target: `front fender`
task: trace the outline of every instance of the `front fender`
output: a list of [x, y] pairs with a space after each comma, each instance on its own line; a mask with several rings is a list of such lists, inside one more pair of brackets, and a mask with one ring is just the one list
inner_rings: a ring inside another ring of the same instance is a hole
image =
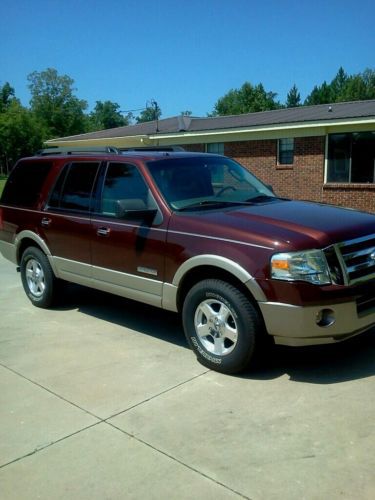
[[204, 255], [195, 256], [187, 260], [179, 267], [174, 276], [171, 284], [165, 283], [163, 287], [163, 307], [170, 310], [177, 311], [177, 297], [178, 289], [185, 275], [190, 271], [198, 267], [203, 266], [217, 267], [231, 274], [244, 284], [249, 290], [253, 296], [257, 301], [265, 301], [267, 300], [262, 290], [252, 275], [237, 263], [227, 258], [221, 256], [208, 254]]

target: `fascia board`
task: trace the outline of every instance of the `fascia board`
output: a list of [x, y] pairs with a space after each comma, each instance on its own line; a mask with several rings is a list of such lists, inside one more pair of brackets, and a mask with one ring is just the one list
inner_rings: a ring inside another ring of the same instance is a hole
[[316, 136], [316, 129], [320, 129], [323, 134], [328, 130], [336, 127], [365, 125], [369, 124], [375, 126], [375, 118], [370, 119], [357, 120], [341, 120], [328, 122], [324, 121], [316, 122], [308, 122], [288, 124], [279, 125], [259, 126], [248, 128], [225, 129], [204, 131], [171, 133], [167, 134], [157, 134], [149, 135], [149, 139], [151, 140], [175, 138], [199, 138], [208, 137], [233, 136], [237, 135], [240, 136], [248, 134], [249, 135], [261, 133], [284, 131], [297, 131], [310, 130], [315, 131]]
[[126, 136], [101, 138], [97, 138], [87, 139], [89, 138], [72, 140], [56, 139], [45, 141], [45, 145], [56, 146], [78, 146], [91, 145], [95, 144], [98, 145], [121, 146], [132, 146], [136, 144], [147, 144], [149, 141], [149, 137], [146, 135], [139, 135], [135, 136]]

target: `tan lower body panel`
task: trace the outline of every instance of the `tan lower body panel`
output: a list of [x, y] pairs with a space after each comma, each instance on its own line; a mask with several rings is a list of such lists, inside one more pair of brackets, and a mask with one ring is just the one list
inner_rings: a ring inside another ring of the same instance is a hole
[[[364, 332], [375, 326], [375, 311], [371, 311], [365, 315], [358, 316], [355, 302], [318, 306], [303, 307], [280, 303], [261, 303], [260, 301], [259, 305], [269, 334], [274, 337], [275, 343], [279, 344], [297, 346], [324, 344], [337, 342]], [[333, 321], [326, 324], [318, 324], [320, 316], [322, 310], [333, 312], [329, 315]]]

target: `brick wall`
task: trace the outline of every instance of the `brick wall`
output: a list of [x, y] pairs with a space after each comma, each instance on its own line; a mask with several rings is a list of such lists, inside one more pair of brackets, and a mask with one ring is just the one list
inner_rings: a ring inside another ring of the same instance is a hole
[[187, 145], [185, 144], [180, 145], [187, 151], [192, 152], [205, 152], [206, 150], [205, 144], [189, 144]]
[[284, 197], [321, 201], [322, 189], [324, 178], [324, 161], [325, 137], [310, 137], [306, 138], [295, 138], [294, 165], [277, 166], [277, 140], [263, 140], [225, 143], [225, 154], [235, 159], [241, 163], [267, 184], [271, 184], [278, 195]]
[[375, 184], [348, 184], [350, 185], [342, 184], [326, 184], [323, 189], [323, 202], [371, 212], [375, 212]]
[[[375, 212], [375, 184], [332, 184], [324, 185], [325, 143], [325, 136], [313, 137], [295, 138], [294, 165], [277, 165], [277, 140], [262, 140], [229, 142], [225, 143], [224, 154], [236, 160], [247, 168], [264, 182], [273, 186], [275, 193], [282, 197], [314, 201], [333, 204], [366, 211]], [[194, 145], [182, 145], [188, 151], [205, 152], [205, 144], [196, 144]]]

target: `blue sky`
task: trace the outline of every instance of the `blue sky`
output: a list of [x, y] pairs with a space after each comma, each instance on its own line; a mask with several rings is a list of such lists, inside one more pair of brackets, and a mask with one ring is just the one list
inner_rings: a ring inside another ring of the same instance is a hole
[[176, 115], [185, 110], [191, 110], [195, 116], [204, 116], [213, 109], [215, 102], [231, 88], [238, 88], [246, 81], [256, 84], [260, 82], [283, 102], [289, 89], [295, 83], [304, 99], [315, 84], [330, 81], [341, 65], [350, 74], [363, 71], [367, 67], [375, 69], [375, 2], [371, 0], [357, 2], [345, 0], [286, 1], [266, 0], [261, 1], [241, 0], [106, 0], [0, 0], [0, 86], [9, 81], [24, 105], [28, 105], [30, 97], [27, 86], [27, 74], [52, 67], [74, 79], [77, 96], [88, 101], [91, 110], [98, 99], [118, 102], [122, 110], [142, 108], [152, 98], [158, 102], [164, 117]]

